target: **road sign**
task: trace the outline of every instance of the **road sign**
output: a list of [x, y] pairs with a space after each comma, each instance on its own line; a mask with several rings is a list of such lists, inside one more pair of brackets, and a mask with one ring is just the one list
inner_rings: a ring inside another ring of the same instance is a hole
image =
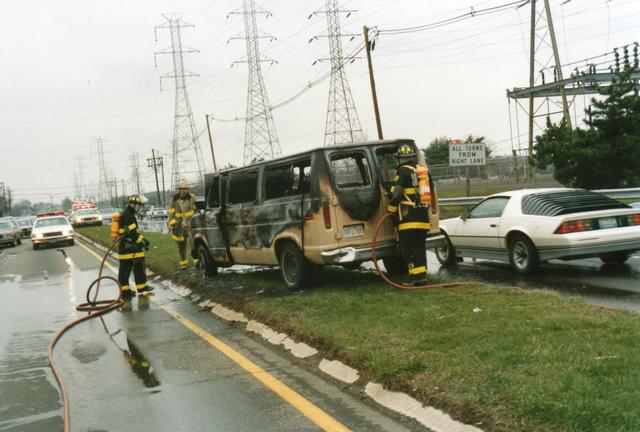
[[449, 166], [479, 166], [486, 165], [486, 148], [484, 143], [452, 143], [449, 147]]

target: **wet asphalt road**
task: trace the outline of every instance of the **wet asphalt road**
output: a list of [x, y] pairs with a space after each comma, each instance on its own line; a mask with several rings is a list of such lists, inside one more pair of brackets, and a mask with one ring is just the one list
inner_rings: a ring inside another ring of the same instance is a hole
[[441, 268], [434, 253], [427, 252], [429, 272], [443, 278], [453, 280], [464, 279], [501, 285], [516, 286], [525, 289], [535, 289], [552, 290], [563, 294], [583, 297], [588, 303], [640, 312], [640, 254], [633, 255], [624, 265], [606, 265], [596, 258], [567, 261], [555, 260], [541, 264], [540, 268], [535, 274], [524, 276], [517, 275], [507, 263], [483, 260], [474, 261], [467, 258], [454, 269]]
[[[216, 319], [211, 313], [199, 312], [195, 304], [158, 285], [152, 300], [142, 297], [135, 298], [120, 310], [79, 325], [63, 336], [55, 351], [55, 360], [65, 380], [71, 403], [72, 431], [321, 431], [316, 424], [166, 312], [163, 307], [171, 308], [235, 349], [348, 428], [355, 431], [394, 431], [425, 430], [416, 423], [381, 409], [360, 397], [356, 389], [341, 385], [311, 368], [320, 360], [299, 361], [251, 336], [241, 328]], [[63, 427], [61, 398], [46, 357], [48, 343], [55, 332], [67, 322], [81, 315], [73, 307], [83, 301], [85, 289], [96, 275], [98, 261], [80, 245], [33, 251], [28, 240], [21, 247], [1, 249], [0, 258], [0, 431], [61, 431]], [[109, 298], [111, 289], [105, 286], [101, 289]]]

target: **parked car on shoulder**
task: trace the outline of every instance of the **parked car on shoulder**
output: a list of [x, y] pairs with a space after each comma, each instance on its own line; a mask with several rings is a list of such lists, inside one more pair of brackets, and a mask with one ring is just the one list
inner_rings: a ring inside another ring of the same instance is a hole
[[[196, 203], [198, 211], [192, 220], [195, 247], [200, 258], [199, 264], [208, 276], [216, 275], [218, 268], [239, 264], [280, 266], [284, 283], [291, 288], [297, 288], [310, 284], [315, 267], [331, 265], [355, 268], [372, 258], [372, 239], [379, 220], [386, 214], [388, 199], [385, 194], [391, 187], [398, 162], [396, 152], [401, 145], [408, 144], [414, 148], [421, 165], [426, 165], [413, 140], [387, 140], [315, 149], [294, 155], [205, 175], [205, 199]], [[388, 219], [381, 227], [377, 237], [376, 253], [389, 273], [406, 274], [407, 267], [399, 251], [394, 223]], [[445, 241], [438, 228], [439, 209], [435, 187], [431, 181], [430, 231], [426, 247], [436, 247]]]
[[22, 242], [21, 234], [22, 230], [16, 223], [12, 217], [4, 217], [0, 219], [0, 245], [5, 245], [16, 246], [21, 244]]
[[21, 234], [22, 238], [28, 238], [30, 237], [33, 224], [31, 217], [26, 216], [28, 217], [23, 217], [15, 218], [15, 222], [21, 229]]
[[69, 245], [74, 245], [74, 241], [75, 231], [69, 221], [62, 212], [59, 215], [40, 217], [36, 220], [32, 229], [31, 239], [33, 248], [35, 250], [42, 246], [52, 244], [65, 243]]
[[95, 208], [86, 208], [82, 209], [76, 210], [73, 214], [71, 221], [73, 226], [76, 227], [98, 225], [102, 225], [102, 217]]
[[168, 216], [167, 208], [166, 207], [158, 206], [153, 206], [148, 210], [147, 215], [149, 218], [167, 218]]
[[111, 223], [112, 219], [114, 213], [120, 212], [120, 210], [115, 208], [106, 208], [104, 209], [98, 209], [98, 212], [102, 218], [102, 222], [103, 224], [107, 224]]
[[634, 208], [639, 208], [640, 210], [640, 202], [633, 202], [635, 203], [631, 203], [630, 206]]
[[440, 222], [440, 228], [446, 234], [447, 242], [436, 250], [436, 256], [443, 266], [452, 266], [461, 257], [479, 258], [509, 262], [516, 273], [527, 274], [535, 271], [539, 263], [554, 259], [570, 260], [598, 256], [604, 263], [615, 264], [624, 263], [633, 252], [640, 250], [640, 210], [598, 193], [581, 189], [558, 188], [554, 189], [529, 189], [512, 191], [491, 195], [457, 218], [447, 219]]

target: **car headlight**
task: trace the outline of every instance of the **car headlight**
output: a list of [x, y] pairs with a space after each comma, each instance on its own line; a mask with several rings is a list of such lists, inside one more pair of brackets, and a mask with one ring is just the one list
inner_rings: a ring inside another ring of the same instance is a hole
[[34, 234], [34, 237], [38, 239], [40, 239], [44, 237], [43, 233], [39, 232], [38, 232]]
[[70, 234], [70, 230], [66, 229], [65, 229], [62, 231], [63, 235], [64, 236], [68, 236]]

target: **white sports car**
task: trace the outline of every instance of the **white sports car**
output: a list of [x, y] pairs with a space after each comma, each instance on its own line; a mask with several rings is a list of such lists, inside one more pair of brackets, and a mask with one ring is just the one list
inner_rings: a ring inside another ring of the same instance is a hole
[[640, 250], [640, 210], [598, 193], [580, 189], [559, 189], [529, 189], [512, 191], [491, 195], [457, 218], [440, 221], [440, 227], [447, 237], [445, 245], [436, 249], [436, 255], [442, 266], [452, 266], [462, 257], [481, 258], [509, 262], [516, 272], [526, 274], [535, 270], [539, 263], [553, 259], [575, 259], [589, 257], [598, 257], [605, 263], [624, 263], [633, 252]]

